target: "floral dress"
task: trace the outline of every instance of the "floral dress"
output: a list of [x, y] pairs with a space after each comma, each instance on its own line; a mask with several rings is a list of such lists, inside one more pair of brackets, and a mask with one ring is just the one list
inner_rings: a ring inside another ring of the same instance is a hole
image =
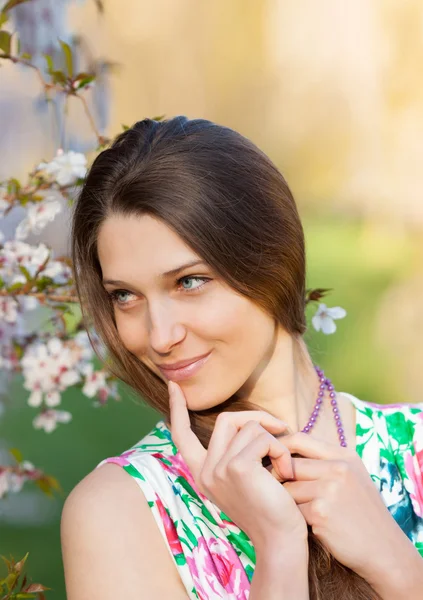
[[[220, 598], [231, 600], [247, 600], [256, 559], [254, 548], [248, 536], [222, 511], [199, 491], [187, 466], [172, 440], [169, 430], [163, 419], [139, 442], [119, 456], [105, 459], [98, 466], [108, 462], [120, 465], [136, 481], [146, 498], [187, 591], [189, 599], [210, 600]], [[356, 407], [356, 449], [393, 517], [423, 556], [423, 404], [409, 405], [381, 405], [368, 403], [344, 393]]]

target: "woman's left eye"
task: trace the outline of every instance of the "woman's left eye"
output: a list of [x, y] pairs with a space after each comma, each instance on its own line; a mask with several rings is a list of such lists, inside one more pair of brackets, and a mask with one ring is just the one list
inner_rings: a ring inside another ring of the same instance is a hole
[[[207, 283], [210, 279], [205, 277], [189, 276], [188, 276], [180, 278], [177, 282], [178, 284], [182, 286], [183, 290], [188, 292], [197, 290]], [[203, 282], [199, 284], [201, 285], [193, 285], [192, 282]], [[187, 287], [183, 286], [184, 282], [185, 282], [189, 283]]]

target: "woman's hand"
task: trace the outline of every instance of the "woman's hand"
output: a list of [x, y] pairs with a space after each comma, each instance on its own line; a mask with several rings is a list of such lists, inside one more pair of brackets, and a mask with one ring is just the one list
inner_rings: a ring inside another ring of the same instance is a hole
[[383, 574], [387, 579], [386, 566], [392, 563], [391, 558], [395, 548], [400, 548], [403, 553], [405, 548], [410, 543], [390, 514], [358, 454], [353, 450], [315, 439], [304, 433], [297, 433], [283, 437], [283, 442], [292, 454], [299, 454], [303, 458], [293, 458], [294, 472], [294, 481], [284, 482], [283, 486], [293, 499], [317, 538], [322, 541], [327, 548], [338, 561], [349, 567], [371, 583], [373, 578]]
[[[284, 444], [273, 435], [285, 433], [288, 428], [285, 423], [263, 411], [224, 412], [218, 416], [207, 451], [191, 429], [185, 397], [180, 387], [174, 382], [169, 382], [171, 430], [174, 442], [188, 466], [200, 491], [222, 510], [261, 548], [278, 540], [295, 541], [306, 544], [307, 536], [307, 527], [304, 519], [294, 500], [278, 480], [290, 479], [293, 475], [291, 454]], [[270, 456], [275, 477], [262, 464], [262, 457]]]

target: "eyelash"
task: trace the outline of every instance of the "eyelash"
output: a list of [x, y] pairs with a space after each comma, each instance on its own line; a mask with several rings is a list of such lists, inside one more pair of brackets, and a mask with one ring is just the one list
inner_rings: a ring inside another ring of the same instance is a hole
[[[210, 281], [210, 278], [197, 276], [185, 276], [177, 280], [177, 284], [180, 285], [181, 282], [188, 279], [194, 279], [203, 281], [203, 283], [197, 287], [191, 290], [185, 289], [182, 291], [189, 293], [195, 293], [199, 291], [206, 283]], [[118, 299], [118, 295], [122, 293], [133, 294], [127, 290], [122, 289], [118, 289], [108, 293], [109, 297], [110, 297], [112, 302], [115, 304], [122, 306], [129, 304], [124, 302], [122, 304]]]

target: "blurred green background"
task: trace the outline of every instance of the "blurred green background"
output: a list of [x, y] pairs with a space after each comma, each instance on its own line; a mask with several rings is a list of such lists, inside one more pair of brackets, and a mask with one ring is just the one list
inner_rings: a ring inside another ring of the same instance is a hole
[[[297, 201], [307, 237], [308, 287], [334, 288], [324, 303], [346, 308], [347, 318], [337, 321], [338, 331], [329, 337], [310, 329], [306, 336], [313, 358], [333, 380], [337, 389], [372, 402], [422, 402], [421, 369], [423, 362], [423, 171], [420, 164], [423, 153], [423, 4], [418, 0], [402, 3], [383, 0], [357, 0], [352, 4], [333, 0], [216, 0], [212, 2], [157, 0], [153, 3], [136, 0], [105, 0], [103, 13], [94, 0], [61, 2], [38, 0], [27, 42], [42, 55], [48, 45], [77, 35], [86, 65], [97, 59], [108, 75], [102, 79], [101, 94], [93, 98], [100, 131], [112, 137], [124, 125], [154, 115], [203, 117], [234, 128], [253, 140], [282, 170]], [[48, 434], [31, 426], [35, 411], [26, 404], [28, 393], [17, 378], [4, 400], [0, 422], [0, 450], [18, 446], [25, 458], [61, 482], [64, 497], [49, 499], [28, 483], [22, 492], [0, 501], [0, 554], [20, 558], [29, 551], [28, 570], [32, 579], [54, 589], [47, 598], [65, 599], [59, 532], [60, 514], [64, 499], [77, 482], [106, 457], [119, 453], [136, 443], [159, 417], [125, 392], [122, 400], [97, 408], [77, 390], [64, 394], [62, 408], [71, 412], [74, 420]], [[8, 64], [1, 67], [0, 110], [0, 178], [22, 177], [42, 159], [50, 160], [58, 148], [58, 121], [39, 109], [39, 83], [34, 73]], [[62, 140], [67, 148], [84, 151], [96, 147], [79, 104], [69, 100]], [[40, 238], [61, 253], [66, 252], [68, 223], [58, 219]]]

